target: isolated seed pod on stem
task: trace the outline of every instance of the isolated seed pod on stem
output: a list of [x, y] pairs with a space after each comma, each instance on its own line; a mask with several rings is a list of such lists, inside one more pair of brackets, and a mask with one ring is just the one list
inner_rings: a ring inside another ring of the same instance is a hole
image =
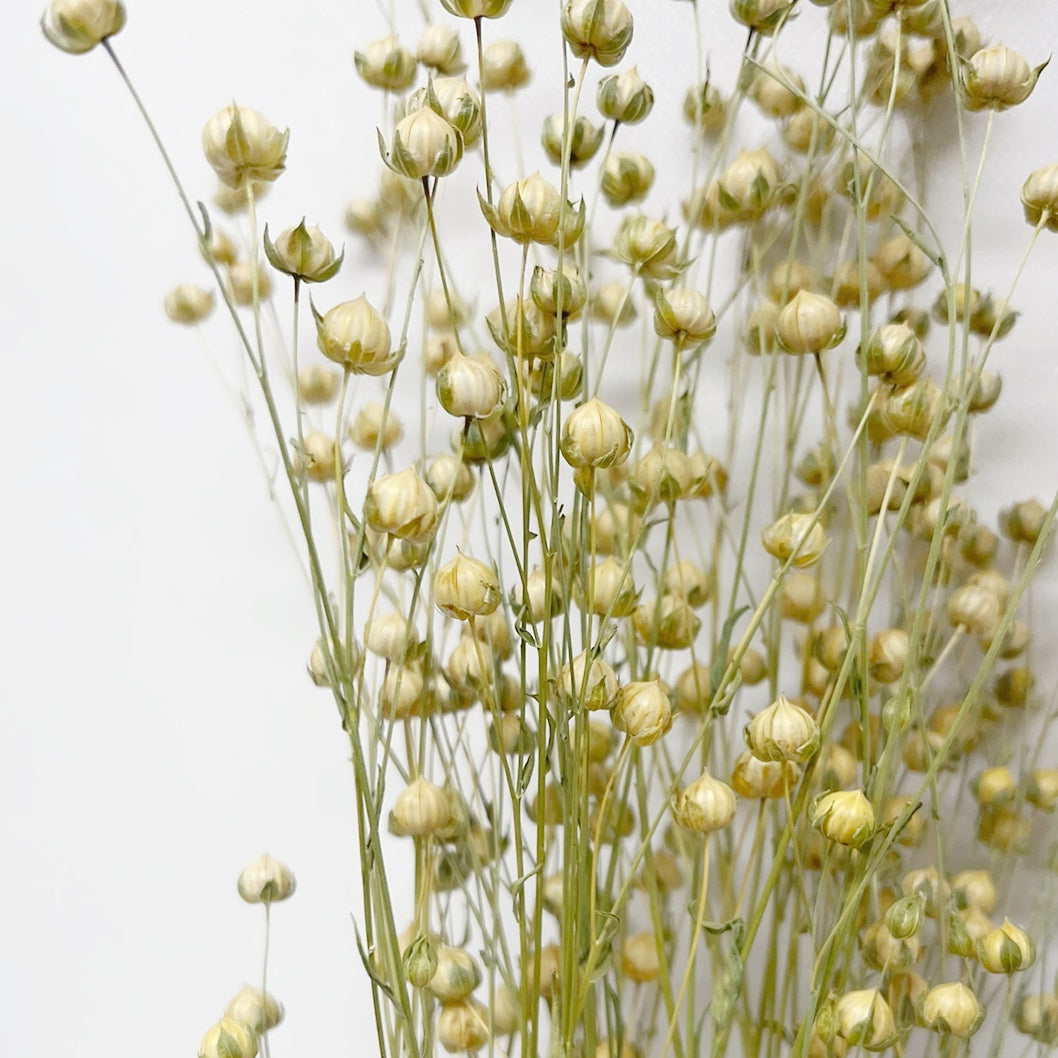
[[963, 68], [963, 90], [964, 102], [969, 110], [987, 109], [1004, 110], [1025, 101], [1032, 92], [1040, 74], [1048, 62], [1034, 68], [1017, 52], [1000, 43], [978, 50], [965, 61]]
[[459, 553], [456, 557], [438, 570], [433, 583], [434, 603], [441, 612], [458, 620], [467, 620], [476, 616], [486, 616], [496, 611], [502, 599], [498, 578], [493, 568], [482, 562]]
[[576, 59], [592, 59], [602, 66], [610, 67], [621, 61], [632, 39], [634, 25], [631, 13], [621, 0], [567, 0], [562, 9], [560, 24], [563, 35]]
[[755, 715], [744, 730], [744, 737], [751, 752], [760, 759], [766, 761], [804, 763], [814, 755], [819, 746], [820, 732], [814, 718], [804, 709], [781, 694], [771, 705]]
[[283, 863], [264, 853], [239, 874], [237, 885], [239, 894], [246, 903], [270, 903], [284, 900], [292, 895], [296, 887], [296, 882], [293, 872]]
[[182, 283], [175, 287], [164, 297], [164, 311], [172, 322], [188, 325], [197, 323], [208, 317], [213, 309], [214, 301], [213, 292], [189, 283]]
[[202, 136], [203, 153], [220, 180], [231, 188], [240, 189], [257, 182], [272, 182], [284, 171], [289, 131], [280, 132], [259, 112], [248, 108], [232, 105], [218, 112], [205, 126]]
[[380, 376], [392, 370], [400, 360], [403, 350], [392, 350], [390, 331], [385, 320], [370, 304], [362, 294], [359, 298], [336, 305], [321, 317], [316, 313], [317, 345], [324, 356], [355, 374]]
[[258, 1042], [256, 1033], [249, 1025], [231, 1016], [225, 1016], [207, 1031], [199, 1046], [199, 1058], [255, 1058], [258, 1053]]
[[336, 255], [333, 246], [318, 227], [307, 227], [303, 218], [297, 227], [283, 230], [273, 243], [266, 224], [263, 239], [266, 257], [276, 270], [308, 283], [323, 282], [331, 278], [339, 271], [345, 254]]
[[797, 355], [818, 354], [839, 344], [844, 338], [846, 331], [845, 322], [836, 304], [829, 298], [801, 289], [780, 312], [776, 323], [775, 332], [779, 344], [786, 352]]
[[628, 683], [619, 692], [610, 712], [615, 727], [626, 734], [637, 746], [648, 746], [657, 741], [669, 731], [673, 722], [670, 699], [666, 690], [658, 680]]
[[734, 791], [725, 783], [715, 778], [705, 771], [698, 779], [679, 790], [672, 797], [671, 807], [673, 818], [682, 828], [703, 834], [707, 834], [728, 826], [734, 819], [737, 807], [737, 801]]
[[473, 419], [488, 419], [496, 415], [503, 407], [507, 396], [507, 382], [491, 358], [485, 355], [465, 356], [458, 352], [441, 367], [436, 379], [436, 389], [439, 402], [446, 412], [454, 416]]
[[[602, 143], [604, 135], [604, 127], [596, 128], [586, 116], [578, 115], [575, 119], [569, 137], [569, 164], [572, 169], [581, 169], [594, 157]], [[545, 119], [540, 140], [549, 159], [554, 165], [561, 165], [563, 160], [565, 122], [562, 114], [553, 114]]]
[[561, 452], [567, 463], [576, 469], [590, 468], [603, 469], [621, 464], [628, 458], [633, 438], [632, 430], [623, 420], [617, 411], [594, 396], [576, 408], [564, 421], [561, 443]]
[[636, 124], [644, 120], [648, 116], [654, 105], [654, 94], [650, 87], [640, 76], [636, 67], [604, 77], [600, 82], [597, 91], [597, 102], [598, 108], [603, 117], [624, 124]]
[[1058, 231], [1058, 162], [1033, 171], [1026, 180], [1022, 188], [1021, 199], [1023, 206], [1025, 219], [1034, 226], [1041, 224], [1052, 231]]
[[451, 173], [461, 160], [464, 148], [462, 136], [448, 121], [429, 106], [423, 106], [397, 122], [388, 152], [381, 131], [378, 135], [379, 150], [384, 162], [393, 172], [410, 179], [421, 180], [428, 177], [443, 177]]
[[811, 515], [792, 512], [782, 516], [762, 531], [761, 538], [764, 550], [783, 563], [792, 558], [792, 566], [802, 570], [819, 560], [827, 546], [826, 535], [820, 522]]
[[52, 0], [41, 21], [41, 26], [45, 36], [53, 45], [70, 54], [84, 54], [109, 37], [117, 33], [123, 28], [126, 18], [125, 5], [119, 0]]
[[363, 50], [354, 52], [354, 62], [357, 72], [368, 85], [394, 92], [402, 92], [412, 84], [415, 78], [417, 65], [415, 56], [400, 44], [393, 35], [369, 43]]
[[284, 1013], [283, 1006], [271, 995], [249, 985], [244, 985], [242, 989], [230, 1000], [225, 1010], [225, 1015], [236, 1019], [249, 1027], [259, 1036], [278, 1025], [282, 1020]]

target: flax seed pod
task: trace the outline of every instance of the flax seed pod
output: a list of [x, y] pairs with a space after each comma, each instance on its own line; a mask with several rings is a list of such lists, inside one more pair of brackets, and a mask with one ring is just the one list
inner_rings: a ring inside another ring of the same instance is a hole
[[706, 770], [699, 778], [673, 795], [671, 806], [674, 820], [684, 828], [704, 835], [728, 826], [733, 820], [736, 813], [737, 803], [734, 791], [726, 784], [714, 778]]

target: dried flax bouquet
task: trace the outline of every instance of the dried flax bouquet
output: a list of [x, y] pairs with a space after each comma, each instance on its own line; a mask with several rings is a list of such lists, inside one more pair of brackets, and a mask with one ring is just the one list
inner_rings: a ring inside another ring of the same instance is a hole
[[[656, 91], [637, 71], [633, 13], [621, 0], [430, 0], [393, 7], [391, 36], [353, 42], [362, 93], [380, 105], [376, 191], [350, 202], [345, 214], [361, 263], [351, 269], [328, 234], [303, 220], [268, 216], [267, 190], [296, 159], [296, 136], [238, 101], [206, 120], [202, 150], [220, 185], [210, 206], [192, 203], [115, 52], [126, 15], [120, 0], [54, 0], [42, 21], [49, 41], [72, 54], [101, 48], [127, 83], [175, 182], [212, 280], [174, 287], [164, 304], [175, 323], [225, 328], [251, 379], [246, 394], [287, 489], [276, 505], [300, 541], [318, 616], [308, 674], [332, 697], [354, 771], [363, 896], [354, 916], [374, 1027], [365, 1051], [421, 1058], [442, 1052], [521, 1056], [779, 1056], [1035, 1054], [1058, 1045], [1058, 996], [1044, 960], [1050, 938], [1058, 764], [1047, 738], [1056, 703], [1035, 681], [1025, 595], [1050, 538], [1058, 503], [1013, 497], [992, 526], [975, 509], [973, 426], [1001, 397], [992, 352], [1017, 333], [1016, 284], [1037, 239], [1058, 230], [1058, 163], [1041, 163], [1023, 182], [1023, 263], [999, 290], [975, 287], [973, 216], [993, 122], [1018, 122], [1044, 66], [992, 41], [948, 0], [741, 0], [637, 5], [679, 28], [669, 68], [683, 98], [682, 138], [645, 154]], [[268, 960], [200, 1042], [201, 1058], [283, 1055], [282, 1005], [267, 992]], [[952, 235], [934, 223], [930, 129], [940, 122], [962, 156], [961, 223]], [[295, 892], [292, 870], [266, 855], [238, 877], [241, 897], [270, 909]], [[740, 26], [735, 78], [710, 77], [708, 20]], [[534, 4], [539, 30], [518, 42], [504, 36], [507, 11]], [[561, 70], [538, 110], [523, 90], [539, 60]]]

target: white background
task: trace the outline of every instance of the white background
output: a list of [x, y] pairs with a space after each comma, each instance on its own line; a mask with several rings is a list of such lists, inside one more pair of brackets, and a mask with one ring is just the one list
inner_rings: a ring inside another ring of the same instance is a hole
[[[271, 985], [287, 1007], [287, 1022], [273, 1037], [273, 1054], [362, 1053], [373, 1033], [349, 917], [358, 907], [350, 770], [333, 706], [303, 675], [313, 635], [313, 612], [241, 426], [212, 375], [200, 341], [164, 320], [160, 298], [177, 280], [206, 279], [183, 215], [130, 101], [102, 52], [71, 58], [49, 47], [39, 35], [35, 6], [7, 4], [3, 139], [4, 239], [0, 301], [6, 451], [2, 468], [0, 735], [0, 1051], [30, 1058], [61, 1052], [91, 1058], [126, 1053], [190, 1055], [231, 994], [258, 974], [261, 915], [238, 899], [233, 884], [240, 868], [266, 849], [294, 866], [298, 895], [276, 910]], [[116, 44], [195, 197], [210, 198], [213, 182], [197, 151], [201, 126], [233, 97], [292, 129], [289, 168], [263, 209], [276, 230], [306, 215], [349, 244], [349, 261], [321, 302], [328, 305], [379, 283], [339, 223], [346, 198], [373, 190], [379, 165], [373, 136], [382, 103], [354, 77], [351, 51], [385, 32], [385, 21], [374, 3], [140, 0]], [[1045, 503], [1056, 484], [1054, 407], [1058, 406], [1058, 236], [1044, 235], [1015, 303], [1026, 315], [996, 356], [1006, 387], [978, 458], [984, 509], [1036, 493]], [[980, 282], [1000, 287], [1028, 239], [1017, 196], [1027, 171], [1058, 159], [1058, 75], [1047, 71], [1028, 106], [998, 119], [976, 243]], [[660, 163], [686, 73], [670, 87], [672, 66], [685, 63], [690, 4], [638, 0], [634, 59], [669, 110], [638, 142]], [[1041, 62], [1055, 46], [1055, 20], [1044, 0], [1007, 3], [967, 3], [987, 32]], [[540, 26], [556, 5], [519, 0], [507, 24], [485, 26], [490, 37], [535, 34], [553, 54], [558, 31]], [[732, 54], [716, 35], [729, 26], [724, 3], [704, 2], [715, 79], [728, 89]], [[231, 348], [217, 328], [213, 350], [223, 358]], [[407, 3], [402, 15], [418, 34], [417, 12]]]

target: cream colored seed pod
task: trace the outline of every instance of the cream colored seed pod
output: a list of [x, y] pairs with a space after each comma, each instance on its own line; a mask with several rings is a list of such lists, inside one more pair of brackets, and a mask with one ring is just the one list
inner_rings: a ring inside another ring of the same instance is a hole
[[901, 891], [906, 896], [916, 896], [922, 899], [925, 912], [930, 918], [936, 918], [948, 904], [952, 896], [951, 886], [934, 866], [912, 870], [906, 873], [901, 880]]
[[502, 91], [510, 93], [527, 84], [531, 78], [531, 72], [522, 48], [517, 42], [509, 40], [501, 40], [488, 44], [483, 53], [481, 86], [484, 91]]
[[496, 663], [493, 653], [487, 645], [467, 636], [463, 636], [451, 651], [445, 664], [445, 675], [450, 684], [459, 691], [472, 696], [482, 694], [496, 682]]
[[783, 617], [804, 624], [811, 624], [822, 613], [826, 605], [826, 597], [824, 589], [817, 576], [812, 573], [791, 573], [783, 579], [781, 587], [781, 607]]
[[864, 931], [860, 944], [860, 952], [867, 966], [876, 970], [883, 970], [890, 973], [898, 973], [910, 969], [917, 960], [921, 952], [921, 943], [914, 935], [898, 938], [891, 933], [885, 923], [877, 922]]
[[751, 752], [762, 761], [805, 763], [814, 755], [819, 745], [820, 735], [819, 728], [814, 719], [807, 711], [781, 694], [774, 702], [753, 717], [744, 730], [744, 737]]
[[742, 752], [736, 760], [729, 783], [737, 795], [747, 799], [775, 799], [782, 798], [795, 787], [801, 776], [801, 769], [794, 763], [762, 760], [747, 749]]
[[432, 23], [425, 28], [419, 38], [416, 49], [416, 56], [421, 63], [440, 74], [448, 76], [462, 73], [466, 65], [463, 60], [459, 35], [454, 28], [440, 23]]
[[560, 23], [563, 35], [573, 55], [579, 59], [592, 59], [602, 66], [611, 67], [621, 61], [631, 41], [633, 33], [633, 19], [630, 11], [621, 0], [566, 0], [562, 7]]
[[792, 15], [796, 0], [730, 0], [730, 13], [735, 20], [763, 35], [771, 35]]
[[479, 1001], [471, 996], [457, 1001], [444, 1003], [437, 1018], [436, 1029], [437, 1039], [445, 1050], [451, 1053], [470, 1052], [479, 1050], [488, 1042], [490, 1035], [488, 1009]]
[[278, 1025], [283, 1020], [284, 1012], [282, 1004], [271, 995], [249, 985], [245, 985], [230, 1001], [225, 1009], [225, 1015], [247, 1025], [259, 1036]]
[[273, 268], [298, 280], [310, 283], [324, 282], [333, 277], [340, 269], [344, 256], [336, 254], [332, 244], [318, 227], [307, 227], [304, 219], [294, 228], [285, 229], [272, 242], [266, 225], [263, 238], [263, 243], [267, 259]]
[[885, 242], [875, 253], [873, 261], [890, 290], [909, 290], [923, 281], [932, 269], [932, 264], [926, 254], [906, 234], [900, 234]]
[[467, 998], [481, 981], [482, 975], [476, 960], [465, 950], [444, 944], [436, 945], [437, 957], [437, 968], [425, 987], [434, 997], [443, 1003], [451, 1002]]
[[69, 54], [84, 54], [109, 37], [119, 32], [124, 26], [126, 19], [125, 5], [118, 0], [52, 0], [40, 24], [46, 38], [54, 45]]
[[264, 853], [240, 873], [237, 884], [239, 894], [246, 903], [271, 903], [289, 898], [296, 889], [296, 880], [290, 868], [280, 861]]
[[622, 971], [626, 979], [638, 983], [647, 983], [657, 980], [661, 971], [658, 940], [653, 932], [646, 931], [633, 934], [627, 937], [622, 945], [621, 958]]
[[402, 663], [420, 652], [421, 644], [416, 627], [400, 613], [392, 612], [369, 621], [364, 630], [364, 641], [366, 649], [372, 653], [394, 664]]
[[610, 206], [616, 209], [645, 198], [653, 185], [655, 177], [655, 170], [648, 158], [639, 152], [623, 151], [610, 152], [604, 161], [600, 179], [600, 188], [604, 197]]
[[666, 592], [682, 597], [691, 606], [696, 608], [705, 605], [713, 596], [715, 588], [715, 576], [709, 571], [703, 569], [691, 560], [683, 560], [668, 567], [665, 571], [663, 583]]
[[581, 313], [587, 298], [587, 286], [575, 264], [566, 258], [561, 269], [545, 269], [540, 266], [535, 267], [530, 282], [530, 293], [534, 303], [540, 311], [546, 315], [568, 319], [576, 318]]
[[371, 529], [398, 539], [416, 542], [425, 541], [431, 537], [437, 524], [438, 504], [436, 496], [414, 467], [410, 467], [400, 472], [379, 477], [369, 487], [363, 510], [365, 522]]
[[612, 617], [625, 617], [634, 613], [638, 602], [638, 594], [633, 579], [623, 563], [611, 557], [591, 565], [583, 572], [579, 601], [582, 608], [593, 614]]
[[409, 836], [422, 837], [434, 836], [446, 828], [451, 819], [451, 804], [448, 794], [442, 789], [420, 776], [412, 781], [398, 796], [389, 817], [389, 831], [399, 837]]
[[426, 310], [428, 326], [436, 330], [445, 330], [468, 323], [472, 314], [472, 306], [463, 301], [456, 293], [450, 290], [447, 298], [443, 289], [433, 289], [427, 299]]
[[983, 770], [974, 777], [970, 784], [971, 792], [981, 806], [992, 808], [1011, 803], [1017, 795], [1017, 782], [1007, 767], [991, 767]]
[[780, 346], [787, 352], [797, 355], [818, 354], [839, 344], [845, 336], [846, 326], [840, 311], [830, 298], [804, 290], [797, 292], [788, 304], [780, 311], [776, 324], [776, 337]]
[[577, 241], [583, 227], [584, 217], [583, 208], [575, 209], [568, 203], [563, 207], [558, 189], [542, 177], [538, 171], [528, 177], [507, 186], [501, 194], [495, 206], [491, 206], [483, 199], [479, 199], [480, 207], [490, 225], [496, 233], [524, 245], [531, 243], [557, 245], [561, 237], [567, 248]]
[[669, 227], [662, 222], [642, 215], [628, 215], [621, 222], [614, 237], [613, 254], [646, 278], [661, 281], [671, 279], [679, 274], [678, 249], [675, 229]]
[[498, 578], [494, 569], [479, 561], [459, 553], [455, 558], [439, 569], [434, 579], [433, 588], [434, 603], [441, 612], [458, 620], [467, 620], [472, 617], [492, 614], [503, 600]]
[[827, 150], [833, 143], [835, 135], [833, 127], [813, 110], [799, 106], [790, 115], [783, 129], [784, 141], [789, 149], [800, 154], [806, 154], [814, 148], [818, 150]]
[[716, 332], [716, 319], [705, 296], [698, 291], [683, 287], [676, 287], [659, 293], [655, 302], [654, 329], [658, 336], [673, 341], [679, 349], [695, 348], [709, 341]]
[[389, 91], [402, 92], [410, 86], [415, 78], [417, 65], [415, 56], [400, 44], [393, 35], [369, 43], [363, 50], [354, 52], [354, 63], [358, 73], [368, 85]]
[[1007, 853], [1022, 854], [1030, 850], [1031, 822], [1016, 806], [1003, 806], [996, 808], [982, 808], [977, 822], [976, 837], [982, 844], [999, 852]]
[[1029, 993], [1019, 996], [1014, 1005], [1013, 1012], [1014, 1023], [1018, 1030], [1050, 1048], [1058, 1045], [1058, 996], [1052, 993]]
[[925, 1027], [939, 1033], [965, 1039], [973, 1035], [984, 1021], [985, 1012], [973, 992], [964, 983], [956, 981], [938, 985], [931, 988], [924, 998], [922, 1010], [922, 1020]]
[[705, 713], [712, 699], [713, 693], [709, 666], [699, 663], [694, 663], [681, 673], [677, 680], [675, 689], [676, 703], [680, 711], [699, 715]]
[[1041, 225], [1053, 231], [1058, 231], [1058, 162], [1033, 171], [1026, 180], [1022, 188], [1021, 198], [1025, 219], [1034, 226]]
[[403, 720], [413, 716], [428, 715], [432, 710], [433, 703], [427, 693], [424, 678], [418, 666], [403, 665], [393, 667], [386, 674], [378, 694], [378, 706], [380, 714], [390, 720]]
[[671, 704], [667, 690], [658, 680], [629, 683], [620, 689], [610, 710], [611, 719], [618, 730], [624, 732], [632, 742], [639, 746], [648, 746], [657, 741], [669, 731], [673, 722]]
[[870, 261], [866, 261], [861, 268], [860, 261], [839, 261], [835, 266], [831, 282], [831, 296], [839, 307], [849, 309], [860, 309], [862, 295], [866, 294], [867, 304], [872, 304], [884, 291], [884, 281], [876, 266]]
[[701, 627], [701, 621], [686, 600], [678, 596], [666, 594], [655, 600], [651, 600], [638, 607], [633, 614], [633, 626], [640, 643], [662, 649], [685, 649], [693, 643]]
[[873, 836], [876, 826], [874, 813], [869, 800], [860, 789], [845, 791], [836, 791], [824, 794], [813, 803], [811, 811], [812, 824], [830, 841], [852, 848], [859, 848]]
[[199, 248], [203, 258], [207, 263], [214, 262], [219, 264], [232, 265], [238, 258], [238, 252], [235, 244], [229, 235], [222, 229], [213, 227], [207, 238], [201, 240]]
[[1033, 90], [1046, 62], [1034, 69], [1019, 53], [1001, 44], [996, 44], [976, 51], [964, 64], [962, 82], [964, 102], [969, 110], [993, 109], [1004, 110], [1025, 101]]
[[981, 965], [987, 972], [1009, 974], [1025, 970], [1032, 966], [1036, 958], [1036, 947], [1034, 941], [1025, 931], [1011, 923], [1008, 919], [1004, 919], [1003, 924], [980, 939], [977, 945], [977, 957]]
[[227, 274], [227, 286], [232, 299], [239, 306], [249, 306], [254, 304], [255, 292], [255, 276], [256, 278], [256, 296], [259, 302], [265, 302], [272, 294], [272, 279], [262, 266], [247, 260], [234, 262], [229, 268]]
[[410, 103], [411, 110], [422, 105], [439, 111], [441, 115], [461, 136], [464, 150], [469, 149], [476, 144], [482, 134], [483, 115], [480, 97], [463, 77], [441, 77], [433, 79], [428, 89], [421, 89], [412, 96]]
[[837, 1000], [835, 1008], [837, 1035], [851, 1044], [870, 1051], [883, 1050], [890, 1046], [897, 1034], [896, 1023], [891, 1009], [880, 991], [875, 988], [847, 992]]
[[[896, 843], [904, 847], [916, 847], [921, 844], [926, 832], [925, 813], [920, 809], [914, 811], [907, 818], [896, 836]], [[913, 799], [906, 795], [894, 794], [884, 802], [882, 817], [882, 826], [892, 828], [906, 812]]]
[[619, 684], [612, 666], [601, 658], [593, 657], [586, 651], [580, 653], [570, 662], [563, 665], [556, 682], [556, 691], [566, 708], [572, 711], [576, 709], [597, 710], [610, 709], [615, 703], [619, 690]]
[[773, 63], [769, 63], [756, 70], [751, 80], [747, 94], [761, 109], [767, 115], [774, 118], [787, 118], [802, 109], [805, 92], [805, 85], [803, 79], [789, 68]]
[[208, 317], [214, 308], [213, 292], [189, 283], [183, 283], [175, 287], [166, 295], [163, 303], [165, 312], [170, 321], [181, 324], [195, 324]]
[[400, 120], [394, 129], [388, 151], [379, 133], [379, 148], [385, 163], [393, 172], [412, 180], [422, 180], [428, 177], [444, 177], [453, 172], [463, 156], [464, 144], [461, 133], [447, 120], [429, 106], [423, 105]]
[[280, 132], [260, 112], [231, 104], [212, 117], [203, 130], [202, 144], [205, 157], [221, 181], [229, 187], [240, 189], [257, 182], [273, 182], [284, 170], [289, 131]]
[[596, 99], [598, 108], [603, 117], [613, 121], [625, 124], [635, 124], [641, 122], [648, 116], [654, 105], [654, 92], [639, 74], [637, 68], [633, 66], [629, 69], [602, 78], [598, 86]]
[[258, 1053], [258, 1041], [256, 1033], [249, 1025], [231, 1016], [225, 1016], [207, 1031], [199, 1046], [199, 1058], [254, 1058]]
[[301, 370], [298, 375], [298, 393], [302, 402], [311, 405], [319, 405], [328, 403], [336, 398], [339, 389], [340, 381], [340, 375], [335, 371], [322, 364], [314, 364]]
[[762, 531], [761, 538], [764, 550], [783, 563], [790, 561], [793, 567], [802, 569], [813, 564], [819, 560], [827, 546], [827, 540], [822, 524], [811, 515], [788, 512]]
[[617, 411], [594, 396], [576, 408], [567, 417], [563, 426], [561, 449], [564, 459], [575, 468], [605, 468], [625, 462], [630, 451], [633, 438], [632, 431]]
[[728, 480], [728, 472], [718, 459], [700, 450], [690, 453], [690, 462], [693, 478], [690, 496], [701, 499], [707, 499], [716, 493], [722, 494], [726, 491]]
[[815, 270], [807, 262], [796, 259], [782, 261], [773, 268], [769, 275], [767, 289], [769, 297], [775, 301], [784, 305], [798, 293], [811, 288], [815, 281]]
[[331, 309], [321, 318], [317, 318], [317, 340], [319, 349], [326, 357], [355, 374], [378, 376], [388, 373], [400, 361], [401, 350], [392, 351], [389, 327], [381, 315], [370, 304], [364, 295], [340, 304]]
[[720, 132], [724, 126], [726, 115], [726, 104], [718, 89], [709, 81], [688, 89], [684, 98], [683, 107], [683, 117], [700, 132], [707, 135]]
[[893, 683], [900, 679], [903, 674], [909, 652], [909, 635], [904, 629], [891, 628], [881, 631], [871, 638], [868, 648], [868, 664], [870, 675], [875, 679], [883, 683]]
[[903, 323], [891, 323], [883, 326], [873, 333], [859, 352], [858, 359], [862, 369], [866, 372], [896, 386], [908, 386], [920, 377], [926, 362], [924, 349], [921, 342], [911, 327]]
[[970, 634], [989, 642], [996, 634], [1003, 611], [1003, 601], [992, 591], [981, 585], [968, 583], [955, 589], [949, 597], [946, 606], [946, 611], [949, 622], [953, 627], [962, 627]]
[[627, 480], [636, 508], [644, 513], [661, 504], [670, 506], [690, 493], [693, 481], [693, 473], [688, 456], [677, 448], [655, 443], [635, 465]]
[[1052, 768], [1035, 769], [1030, 773], [1026, 785], [1025, 800], [1035, 808], [1048, 812], [1053, 812], [1058, 801], [1058, 769]]
[[1043, 531], [1047, 518], [1047, 509], [1033, 498], [1013, 505], [1000, 511], [999, 522], [1001, 531], [1013, 542], [1030, 545], [1034, 545]]
[[296, 472], [303, 473], [308, 480], [317, 483], [334, 483], [336, 476], [340, 448], [333, 439], [318, 431], [311, 431], [303, 435], [300, 451], [295, 451], [293, 463]]
[[[604, 131], [602, 127], [596, 128], [588, 118], [579, 114], [575, 119], [569, 138], [569, 159], [570, 169], [581, 169], [594, 157], [603, 141]], [[563, 162], [565, 121], [562, 114], [552, 114], [545, 119], [542, 130], [541, 141], [548, 158], [553, 164], [561, 166]]]
[[760, 218], [773, 204], [780, 182], [778, 165], [772, 155], [764, 147], [752, 150], [743, 150], [723, 171], [717, 180], [718, 200], [721, 215], [726, 215], [731, 221], [752, 221]]
[[439, 502], [451, 501], [458, 503], [467, 499], [473, 490], [475, 482], [472, 472], [458, 457], [450, 453], [440, 453], [431, 463], [427, 469], [425, 479], [437, 498]]
[[951, 887], [959, 909], [973, 908], [987, 914], [994, 909], [997, 898], [997, 892], [994, 880], [990, 872], [982, 869], [967, 869], [951, 877]]
[[698, 779], [673, 794], [671, 806], [673, 817], [681, 827], [698, 833], [707, 834], [728, 826], [736, 815], [737, 801], [734, 791], [725, 783], [712, 777], [706, 770]]
[[363, 407], [357, 414], [349, 428], [349, 437], [357, 447], [369, 451], [378, 450], [385, 451], [400, 441], [403, 436], [403, 427], [395, 412], [389, 411], [380, 403], [372, 402]]
[[439, 403], [449, 415], [473, 419], [487, 419], [495, 416], [505, 403], [507, 394], [506, 381], [492, 359], [486, 355], [464, 356], [457, 352], [437, 372], [436, 387]]
[[611, 280], [600, 285], [591, 297], [591, 309], [593, 317], [615, 327], [628, 325], [636, 318], [637, 312], [630, 287], [619, 280]]

